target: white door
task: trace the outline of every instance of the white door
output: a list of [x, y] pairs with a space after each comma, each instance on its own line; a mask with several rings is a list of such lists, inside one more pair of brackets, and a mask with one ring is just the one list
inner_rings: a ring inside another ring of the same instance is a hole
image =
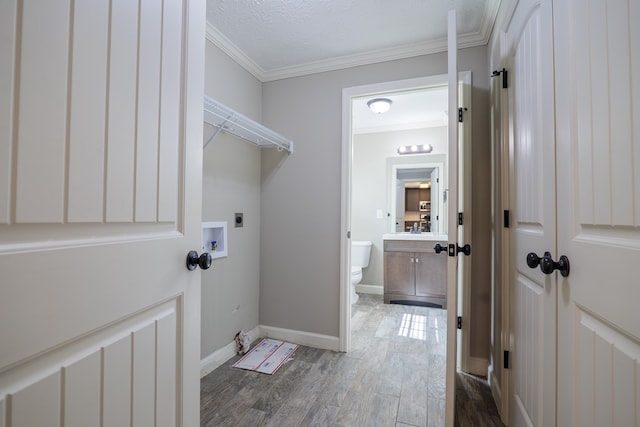
[[187, 250], [200, 248], [203, 65], [205, 1], [53, 0], [49, 1], [11, 0], [0, 2], [0, 380], [0, 426], [51, 426], [198, 425], [199, 413], [200, 271], [189, 272], [185, 265]]
[[555, 400], [556, 286], [552, 275], [545, 275], [538, 266], [530, 268], [527, 263], [527, 254], [532, 253], [542, 258], [547, 250], [556, 258], [554, 124], [552, 19], [551, 0], [522, 0], [519, 4], [507, 32], [509, 55], [509, 104], [511, 121], [510, 138], [511, 239], [512, 261], [510, 277], [511, 337], [510, 349], [512, 369], [510, 391], [509, 426], [554, 426]]
[[558, 255], [566, 255], [570, 262], [570, 275], [565, 278], [558, 274], [558, 426], [640, 426], [640, 199], [640, 5], [636, 0], [600, 1], [565, 0], [554, 5], [556, 79], [558, 206]]
[[[457, 230], [457, 243], [464, 248], [468, 244], [470, 249], [472, 245], [472, 228], [471, 224], [472, 208], [471, 175], [472, 177], [471, 153], [471, 72], [465, 72], [459, 74], [458, 95], [458, 103], [460, 107], [454, 110], [462, 112], [463, 120], [456, 123], [458, 132], [458, 163], [458, 179], [457, 183], [458, 203], [456, 212], [462, 215], [462, 222], [457, 215], [454, 222], [450, 223], [454, 230]], [[459, 253], [458, 264], [458, 316], [462, 317], [462, 328], [458, 330], [458, 369], [461, 371], [484, 376], [487, 372], [487, 365], [480, 359], [470, 357], [470, 350], [471, 332], [469, 328], [471, 316], [471, 266], [473, 253], [471, 250], [466, 256], [464, 252]]]
[[[448, 109], [449, 113], [448, 128], [448, 221], [450, 225], [448, 231], [449, 248], [455, 248], [458, 242], [457, 237], [456, 222], [458, 205], [458, 121], [457, 117], [458, 105], [458, 78], [457, 55], [457, 26], [456, 9], [451, 9], [448, 14]], [[448, 256], [447, 269], [447, 341], [446, 386], [446, 405], [445, 424], [449, 427], [454, 426], [455, 404], [455, 385], [457, 350], [457, 333], [456, 324], [458, 299], [457, 256]]]

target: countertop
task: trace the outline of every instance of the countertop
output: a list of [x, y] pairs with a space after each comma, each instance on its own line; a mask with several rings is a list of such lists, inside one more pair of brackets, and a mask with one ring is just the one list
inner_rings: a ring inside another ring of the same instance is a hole
[[429, 232], [425, 232], [418, 234], [413, 234], [406, 232], [401, 233], [391, 233], [382, 235], [383, 240], [401, 240], [424, 241], [431, 241], [444, 243], [448, 242], [448, 235], [444, 234], [437, 234]]

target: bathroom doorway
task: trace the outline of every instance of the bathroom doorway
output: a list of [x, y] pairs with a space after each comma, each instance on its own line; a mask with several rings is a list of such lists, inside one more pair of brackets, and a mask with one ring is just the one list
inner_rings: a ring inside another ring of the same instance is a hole
[[[350, 241], [355, 240], [369, 240], [373, 243], [369, 267], [364, 269], [361, 283], [355, 287], [357, 291], [374, 295], [383, 293], [383, 234], [398, 232], [397, 206], [400, 202], [397, 194], [399, 187], [394, 189], [391, 178], [393, 163], [426, 163], [432, 165], [437, 158], [436, 163], [447, 165], [447, 75], [428, 77], [343, 89], [343, 112], [342, 231], [351, 238], [343, 243], [341, 265], [341, 299], [340, 344], [342, 350], [347, 351], [351, 348], [351, 307], [349, 295], [351, 283], [349, 273], [351, 262]], [[444, 104], [435, 108], [439, 115], [426, 118], [404, 113], [404, 122], [382, 124], [374, 122], [376, 115], [371, 114], [364, 124], [358, 121], [362, 116], [356, 109], [369, 113], [366, 109], [367, 102], [375, 98], [386, 98], [392, 100], [390, 113], [404, 104], [403, 97], [416, 97], [430, 93], [435, 97], [444, 98]], [[438, 169], [439, 195], [435, 200], [440, 212], [438, 219], [443, 220], [447, 218], [446, 210], [447, 200], [446, 170]], [[464, 279], [469, 279], [469, 269], [461, 263], [459, 275], [462, 279], [459, 286], [458, 313], [463, 315], [470, 309], [465, 301], [469, 291]], [[459, 204], [470, 208], [468, 185], [469, 171], [461, 169]], [[470, 72], [460, 73], [461, 79], [460, 88], [461, 98], [468, 98], [460, 105], [470, 105]], [[464, 336], [458, 334], [458, 365], [463, 371], [468, 347]], [[438, 225], [441, 231], [446, 232], [446, 221]], [[469, 129], [461, 133], [461, 138], [469, 138]], [[394, 142], [388, 142], [388, 135], [396, 134]], [[403, 155], [400, 150], [411, 150], [413, 154]], [[470, 163], [461, 160], [460, 164], [465, 167]], [[364, 193], [356, 190], [360, 188], [369, 188]], [[419, 216], [421, 211], [419, 205], [416, 211]], [[470, 226], [464, 233], [470, 235]], [[381, 157], [385, 165], [380, 166]]]

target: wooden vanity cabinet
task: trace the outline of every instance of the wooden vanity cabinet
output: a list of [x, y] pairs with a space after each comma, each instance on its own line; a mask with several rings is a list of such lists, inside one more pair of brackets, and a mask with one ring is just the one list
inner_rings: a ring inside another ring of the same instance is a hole
[[434, 304], [446, 308], [447, 296], [446, 262], [448, 257], [444, 254], [435, 254], [433, 247], [436, 242], [424, 241], [404, 241], [386, 240], [384, 244], [384, 303], [407, 301]]

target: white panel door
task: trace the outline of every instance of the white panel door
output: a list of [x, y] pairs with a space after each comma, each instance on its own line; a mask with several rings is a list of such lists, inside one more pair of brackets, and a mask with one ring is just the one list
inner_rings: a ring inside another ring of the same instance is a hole
[[188, 250], [200, 248], [203, 65], [205, 1], [201, 0], [50, 0], [9, 0], [0, 2], [0, 144], [0, 426], [54, 426], [198, 425], [199, 414], [200, 271], [189, 272], [184, 264]]
[[552, 426], [555, 422], [555, 365], [556, 287], [552, 276], [543, 274], [539, 267], [530, 268], [527, 263], [527, 255], [532, 252], [542, 258], [546, 250], [556, 257], [554, 125], [552, 19], [551, 0], [525, 0], [520, 2], [507, 31], [509, 67], [510, 153], [509, 163], [512, 221], [511, 239], [512, 261], [510, 276], [510, 298], [512, 334], [510, 345], [512, 367], [509, 403], [509, 424], [513, 426]]
[[[458, 77], [457, 54], [457, 11], [453, 9], [448, 12], [448, 152], [448, 195], [449, 199], [448, 212], [448, 222], [450, 226], [448, 233], [449, 248], [456, 247], [458, 240], [457, 232], [455, 228], [458, 206], [458, 122], [457, 118], [458, 104]], [[446, 406], [445, 423], [447, 427], [454, 426], [455, 410], [455, 381], [457, 369], [457, 331], [456, 327], [458, 296], [458, 257], [450, 253], [447, 264], [447, 354], [446, 373]]]
[[603, 1], [568, 0], [555, 3], [554, 16], [557, 106], [558, 242], [559, 254], [569, 256], [571, 274], [566, 278], [558, 275], [558, 426], [640, 426], [640, 258], [640, 4], [635, 0]]

